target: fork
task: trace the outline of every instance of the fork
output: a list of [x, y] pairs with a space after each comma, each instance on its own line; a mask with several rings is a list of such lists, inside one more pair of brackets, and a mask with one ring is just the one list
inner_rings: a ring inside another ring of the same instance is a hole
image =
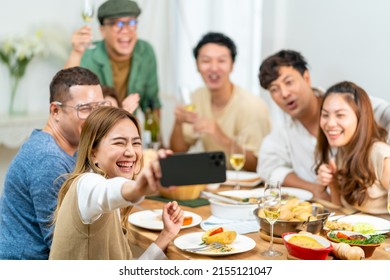
[[211, 249], [218, 249], [224, 246], [224, 245], [218, 242], [213, 242], [211, 243], [203, 246], [191, 248], [184, 248], [185, 251], [195, 252], [208, 250]]
[[333, 219], [331, 220], [333, 221], [337, 221], [342, 218], [353, 215], [360, 213], [362, 212], [358, 210], [351, 213], [347, 214], [345, 214], [344, 215], [337, 217], [339, 218]]

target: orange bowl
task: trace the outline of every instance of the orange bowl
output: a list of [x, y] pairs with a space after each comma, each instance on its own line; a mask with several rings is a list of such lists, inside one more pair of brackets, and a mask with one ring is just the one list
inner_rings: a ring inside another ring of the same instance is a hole
[[[355, 246], [359, 247], [363, 250], [365, 254], [365, 258], [368, 258], [372, 256], [376, 248], [380, 246], [381, 245], [380, 243], [364, 244], [360, 244], [346, 243], [351, 246]], [[331, 237], [330, 235], [332, 232], [328, 232], [327, 237], [329, 240], [335, 243], [340, 243], [340, 240]], [[357, 232], [346, 231], [339, 231], [347, 235], [352, 235], [361, 234]], [[336, 230], [337, 231], [332, 231], [335, 233], [340, 232]]]
[[[325, 260], [332, 248], [330, 241], [323, 237], [317, 235], [302, 233], [288, 232], [283, 234], [282, 235], [284, 244], [288, 251], [290, 255], [299, 259], [306, 260]], [[296, 244], [290, 243], [290, 239], [295, 236], [299, 236], [310, 237], [319, 243], [324, 247], [322, 248], [316, 248], [304, 247]]]

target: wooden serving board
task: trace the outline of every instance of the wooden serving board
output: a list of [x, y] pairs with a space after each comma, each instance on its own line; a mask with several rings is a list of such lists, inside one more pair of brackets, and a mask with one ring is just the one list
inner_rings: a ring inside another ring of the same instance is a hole
[[[266, 241], [270, 241], [270, 237], [271, 238], [269, 234], [264, 231], [260, 229], [259, 232], [261, 238]], [[284, 244], [283, 241], [282, 237], [274, 236], [273, 241], [275, 243], [280, 244]]]

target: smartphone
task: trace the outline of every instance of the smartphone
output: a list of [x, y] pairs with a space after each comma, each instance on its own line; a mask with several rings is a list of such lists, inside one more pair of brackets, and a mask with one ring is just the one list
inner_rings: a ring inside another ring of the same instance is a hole
[[162, 172], [161, 185], [165, 187], [201, 184], [221, 183], [226, 181], [226, 161], [224, 151], [212, 151], [214, 152], [190, 153], [176, 153], [165, 158], [160, 159], [160, 164]]

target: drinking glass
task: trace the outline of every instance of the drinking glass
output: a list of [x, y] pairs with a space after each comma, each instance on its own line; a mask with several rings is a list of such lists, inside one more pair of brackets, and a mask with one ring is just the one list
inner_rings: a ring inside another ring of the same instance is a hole
[[273, 234], [274, 224], [279, 217], [281, 208], [281, 185], [279, 181], [269, 181], [265, 183], [264, 192], [263, 208], [265, 216], [270, 225], [270, 244], [269, 249], [261, 253], [262, 256], [273, 257], [281, 256], [282, 253], [273, 249]]
[[[83, 0], [82, 9], [82, 16], [83, 20], [86, 25], [90, 26], [91, 22], [92, 22], [95, 10], [95, 5], [94, 0]], [[91, 41], [88, 45], [88, 48], [92, 49], [96, 47], [95, 46]]]
[[189, 89], [185, 86], [181, 86], [179, 89], [178, 102], [180, 105], [184, 105], [185, 109], [190, 112], [196, 111], [195, 110], [195, 106], [191, 101], [191, 94]]
[[234, 189], [238, 190], [239, 188], [240, 190], [239, 177], [239, 172], [243, 167], [245, 163], [245, 150], [244, 143], [245, 145], [244, 138], [241, 136], [234, 136], [233, 139], [231, 146], [229, 160], [231, 165], [236, 172], [236, 183]]
[[[387, 205], [387, 209], [390, 215], [390, 188], [389, 186], [388, 192]], [[385, 251], [390, 252], [390, 246], [386, 246], [384, 249]]]

